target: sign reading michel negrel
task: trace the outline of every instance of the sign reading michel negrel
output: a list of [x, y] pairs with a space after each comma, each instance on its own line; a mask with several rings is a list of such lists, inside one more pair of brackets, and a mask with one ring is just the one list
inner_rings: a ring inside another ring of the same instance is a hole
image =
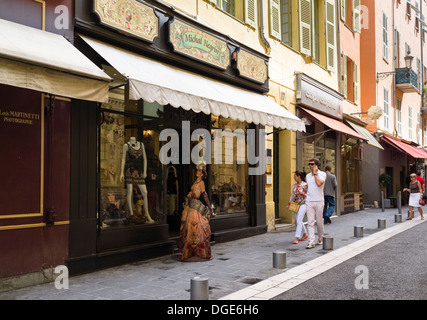
[[154, 13], [154, 9], [135, 0], [94, 0], [94, 11], [99, 16], [101, 23], [114, 28], [128, 33], [139, 38], [153, 42], [154, 38], [158, 36], [159, 23], [158, 18]]
[[169, 23], [169, 40], [172, 45], [175, 52], [182, 54], [225, 70], [230, 65], [230, 51], [228, 47], [227, 42], [206, 33], [204, 31], [176, 19]]

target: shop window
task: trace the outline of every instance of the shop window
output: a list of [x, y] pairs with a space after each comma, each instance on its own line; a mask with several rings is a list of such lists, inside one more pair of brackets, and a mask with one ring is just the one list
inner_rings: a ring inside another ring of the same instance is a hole
[[102, 104], [99, 110], [98, 151], [98, 165], [100, 177], [98, 218], [101, 230], [160, 222], [163, 210], [163, 201], [162, 166], [157, 156], [161, 147], [159, 139], [159, 121], [164, 107], [156, 103], [148, 103], [141, 101], [125, 101], [123, 87], [111, 92], [109, 102]]
[[[336, 171], [336, 132], [329, 129], [322, 124], [314, 121], [311, 125], [307, 126], [307, 132], [303, 134], [301, 138], [303, 142], [302, 147], [302, 169], [304, 172], [309, 173], [310, 169], [308, 165], [310, 159], [315, 158], [320, 159], [320, 168], [323, 172], [326, 166], [330, 166], [334, 174]], [[301, 170], [299, 167], [298, 170]]]
[[343, 194], [350, 193], [357, 193], [362, 192], [362, 147], [358, 143], [356, 139], [350, 138], [341, 146], [341, 158], [342, 162], [341, 169], [341, 175], [342, 183], [341, 181], [342, 191]]
[[212, 115], [211, 119], [212, 127], [211, 179], [212, 201], [216, 214], [227, 214], [243, 212], [247, 212], [249, 204], [248, 191], [248, 163], [244, 149], [246, 144], [246, 131], [248, 127], [247, 123], [221, 117], [216, 117]]

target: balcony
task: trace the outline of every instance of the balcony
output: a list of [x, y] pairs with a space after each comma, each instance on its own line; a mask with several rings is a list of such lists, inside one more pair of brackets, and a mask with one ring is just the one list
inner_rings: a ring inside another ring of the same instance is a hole
[[418, 77], [416, 73], [411, 69], [405, 68], [397, 68], [395, 72], [396, 89], [397, 88], [399, 89], [404, 93], [418, 92]]

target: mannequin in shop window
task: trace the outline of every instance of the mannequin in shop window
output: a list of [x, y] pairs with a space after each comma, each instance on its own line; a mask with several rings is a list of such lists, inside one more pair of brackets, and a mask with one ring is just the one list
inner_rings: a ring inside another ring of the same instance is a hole
[[130, 215], [133, 215], [133, 187], [137, 186], [141, 193], [143, 200], [143, 211], [146, 219], [146, 223], [154, 223], [154, 220], [150, 216], [148, 210], [148, 204], [147, 189], [145, 181], [147, 174], [147, 160], [144, 145], [142, 142], [137, 141], [135, 137], [131, 137], [128, 143], [124, 144], [123, 149], [123, 156], [121, 170], [120, 181], [125, 183], [127, 190], [127, 202], [129, 209]]
[[193, 184], [185, 200], [183, 213], [182, 214], [180, 232], [180, 238], [178, 247], [182, 254], [180, 258], [181, 261], [205, 261], [212, 260], [210, 243], [211, 231], [209, 223], [213, 211], [211, 207], [207, 196], [203, 179], [206, 178], [206, 171], [204, 163], [199, 163], [196, 168], [196, 180]]

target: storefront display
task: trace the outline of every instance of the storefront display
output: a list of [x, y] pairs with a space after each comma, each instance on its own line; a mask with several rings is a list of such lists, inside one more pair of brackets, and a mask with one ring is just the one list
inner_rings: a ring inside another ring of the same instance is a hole
[[160, 202], [162, 185], [161, 181], [161, 166], [156, 153], [159, 149], [159, 140], [152, 137], [156, 132], [153, 122], [158, 123], [158, 115], [152, 113], [163, 108], [159, 105], [152, 105], [141, 102], [130, 102], [117, 98], [123, 93], [123, 89], [116, 89], [116, 98], [102, 105], [99, 111], [101, 122], [99, 133], [99, 161], [101, 176], [100, 201], [100, 225], [101, 229], [113, 227], [156, 223], [159, 218], [161, 206]]
[[[217, 138], [221, 139], [222, 143], [212, 148], [212, 181], [211, 185], [212, 191], [212, 201], [217, 214], [227, 214], [241, 212], [247, 212], [248, 208], [248, 163], [245, 158], [245, 154], [239, 153], [239, 141], [244, 141], [248, 124], [235, 120], [212, 116], [213, 141]], [[224, 157], [218, 161], [219, 152]], [[214, 129], [222, 129], [219, 131]]]

